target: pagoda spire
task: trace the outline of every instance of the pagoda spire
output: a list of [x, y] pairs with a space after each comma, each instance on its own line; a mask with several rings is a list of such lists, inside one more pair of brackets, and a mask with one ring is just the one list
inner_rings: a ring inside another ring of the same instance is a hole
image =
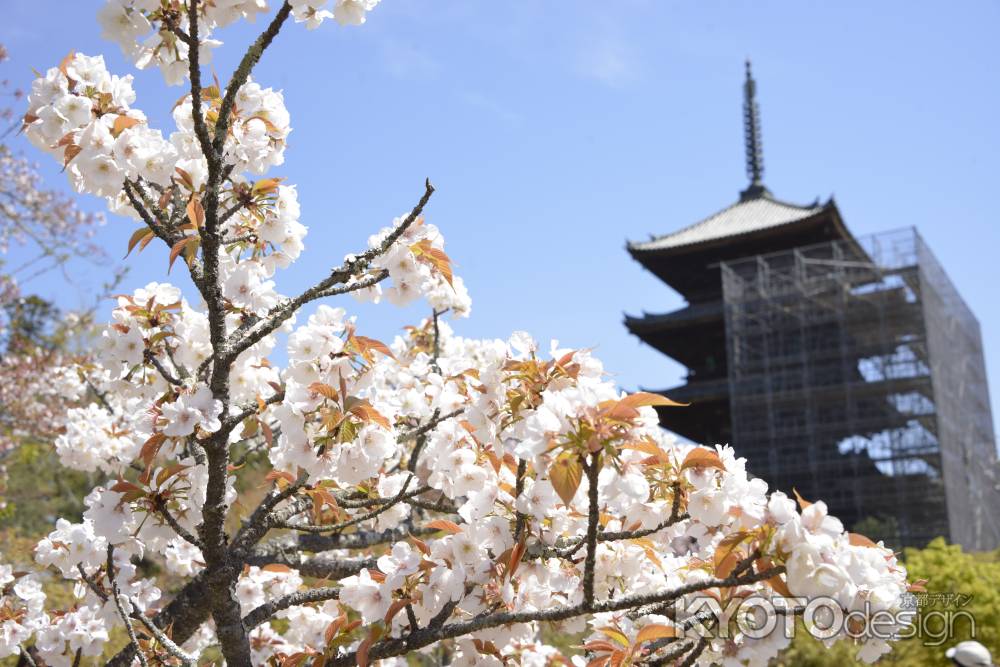
[[743, 113], [747, 176], [751, 180], [747, 189], [741, 192], [741, 200], [745, 200], [757, 198], [769, 193], [763, 184], [763, 151], [761, 133], [760, 111], [756, 99], [756, 84], [751, 71], [751, 63], [748, 58], [745, 63], [746, 71], [746, 77], [743, 89], [744, 93]]

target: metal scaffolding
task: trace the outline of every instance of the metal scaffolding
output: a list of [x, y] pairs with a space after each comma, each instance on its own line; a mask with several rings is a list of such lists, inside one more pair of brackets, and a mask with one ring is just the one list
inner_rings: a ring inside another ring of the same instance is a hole
[[809, 500], [823, 499], [847, 527], [894, 546], [921, 546], [940, 534], [973, 550], [1000, 545], [1000, 507], [995, 444], [978, 323], [914, 228], [857, 239], [849, 239], [721, 263], [733, 439], [738, 454], [747, 457], [750, 469], [789, 494], [793, 488]]

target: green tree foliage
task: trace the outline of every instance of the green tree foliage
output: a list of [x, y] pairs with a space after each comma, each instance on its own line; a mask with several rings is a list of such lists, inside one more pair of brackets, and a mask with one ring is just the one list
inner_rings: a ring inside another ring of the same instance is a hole
[[[913, 667], [945, 667], [951, 663], [944, 657], [945, 649], [959, 642], [973, 638], [988, 647], [996, 661], [1000, 656], [1000, 550], [984, 553], [966, 553], [957, 545], [948, 544], [943, 538], [937, 538], [924, 549], [906, 548], [904, 556], [911, 580], [926, 579], [927, 594], [917, 597], [927, 605], [922, 606], [916, 623], [924, 628], [923, 636], [895, 643], [892, 651], [877, 664]], [[790, 648], [774, 663], [774, 667], [838, 667], [864, 664], [854, 659], [855, 649], [845, 642], [828, 648], [810, 636], [800, 625]], [[942, 616], [962, 611], [975, 618], [975, 637], [967, 617], [956, 618], [952, 625], [952, 634], [944, 637]], [[962, 599], [952, 598], [951, 602], [935, 601], [943, 596], [971, 596], [963, 606]]]

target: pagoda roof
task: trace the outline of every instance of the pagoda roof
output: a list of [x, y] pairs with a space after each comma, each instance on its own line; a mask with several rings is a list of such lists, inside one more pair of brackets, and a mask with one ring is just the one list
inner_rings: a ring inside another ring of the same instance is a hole
[[813, 217], [835, 206], [832, 199], [822, 204], [818, 200], [810, 205], [802, 206], [779, 200], [766, 191], [756, 196], [745, 197], [728, 207], [694, 224], [674, 232], [652, 238], [644, 242], [628, 242], [628, 249], [633, 254], [670, 254], [678, 249], [694, 250], [694, 246], [787, 226]]
[[704, 322], [713, 322], [723, 318], [723, 308], [721, 300], [689, 305], [668, 313], [660, 313], [652, 314], [644, 311], [642, 317], [637, 317], [625, 314], [625, 325], [635, 334], [648, 331], [654, 332], [667, 329], [688, 327], [691, 323]]

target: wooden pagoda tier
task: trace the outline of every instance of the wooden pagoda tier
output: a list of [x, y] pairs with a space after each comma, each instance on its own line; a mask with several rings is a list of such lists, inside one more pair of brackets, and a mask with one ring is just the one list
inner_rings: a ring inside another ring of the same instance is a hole
[[704, 443], [726, 443], [731, 441], [730, 410], [725, 327], [720, 262], [851, 238], [833, 199], [804, 206], [788, 203], [776, 198], [762, 186], [752, 184], [733, 205], [689, 227], [642, 242], [629, 242], [626, 249], [640, 264], [686, 298], [689, 305], [669, 313], [625, 317], [626, 328], [644, 342], [688, 368], [687, 384], [659, 391], [673, 399], [692, 403], [685, 410], [661, 410], [662, 426], [694, 441]]

